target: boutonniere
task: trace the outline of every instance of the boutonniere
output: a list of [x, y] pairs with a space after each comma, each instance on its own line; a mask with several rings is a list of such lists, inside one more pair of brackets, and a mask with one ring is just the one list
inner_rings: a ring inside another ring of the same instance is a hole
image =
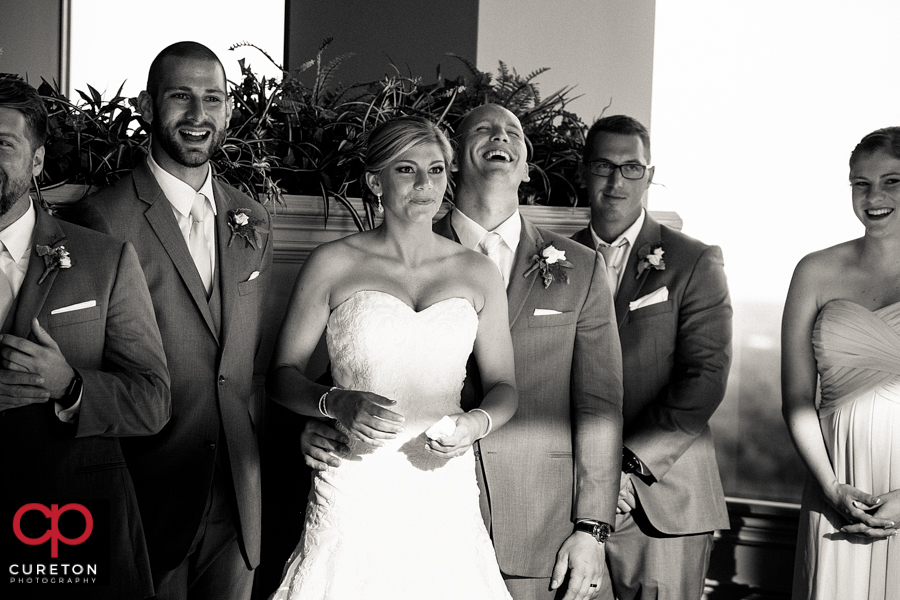
[[525, 278], [538, 269], [543, 279], [544, 287], [548, 288], [553, 281], [558, 278], [565, 284], [569, 283], [568, 276], [564, 269], [573, 269], [574, 265], [565, 259], [565, 251], [559, 251], [551, 242], [542, 249], [538, 245], [539, 251], [532, 258], [533, 264], [524, 274]]
[[38, 256], [44, 257], [45, 270], [37, 282], [39, 286], [52, 271], [71, 268], [72, 264], [69, 252], [62, 246], [53, 247], [45, 245], [36, 245], [35, 249]]
[[261, 237], [260, 233], [268, 233], [268, 230], [260, 227], [264, 222], [260, 219], [251, 216], [250, 209], [242, 208], [228, 212], [228, 225], [231, 230], [231, 234], [228, 243], [228, 247], [230, 247], [235, 237], [239, 236], [245, 239], [246, 245], [256, 249], [261, 245]]
[[643, 246], [638, 252], [639, 262], [637, 266], [637, 279], [641, 276], [645, 270], [649, 269], [658, 270], [665, 270], [666, 266], [663, 257], [664, 251], [659, 244], [652, 247], [648, 245]]

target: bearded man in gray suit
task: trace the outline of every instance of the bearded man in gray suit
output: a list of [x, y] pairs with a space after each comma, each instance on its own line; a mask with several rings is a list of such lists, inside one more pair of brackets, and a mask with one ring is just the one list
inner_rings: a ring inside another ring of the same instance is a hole
[[642, 198], [655, 173], [650, 163], [650, 139], [646, 128], [633, 118], [619, 115], [599, 119], [587, 133], [582, 169], [591, 205], [591, 224], [572, 238], [604, 255], [611, 289], [615, 290], [615, 307], [621, 343], [624, 374], [623, 470], [615, 535], [609, 542], [606, 555], [615, 596], [621, 600], [644, 599], [700, 599], [712, 548], [712, 531], [730, 527], [708, 421], [724, 397], [731, 356], [732, 315], [721, 250], [658, 223], [643, 209]]
[[138, 98], [139, 109], [152, 131], [150, 156], [129, 175], [85, 201], [74, 218], [88, 226], [130, 241], [136, 248], [150, 291], [170, 370], [173, 414], [170, 423], [157, 435], [125, 445], [125, 453], [135, 486], [147, 537], [156, 595], [160, 599], [200, 598], [246, 600], [250, 595], [260, 547], [260, 459], [250, 402], [255, 358], [260, 342], [262, 297], [271, 274], [272, 248], [268, 212], [254, 200], [215, 179], [209, 161], [224, 139], [232, 110], [223, 66], [211, 49], [194, 42], [179, 42], [164, 49], [151, 65], [147, 88]]
[[[518, 186], [528, 180], [527, 147], [520, 121], [509, 111], [495, 104], [471, 110], [457, 129], [457, 153], [451, 167], [458, 175], [454, 209], [434, 226], [435, 231], [493, 258], [507, 283], [510, 327], [513, 342], [520, 399], [517, 414], [501, 429], [479, 443], [477, 474], [481, 488], [482, 509], [508, 589], [516, 600], [560, 598], [575, 600], [597, 597], [604, 574], [604, 546], [615, 517], [621, 455], [622, 393], [621, 357], [604, 265], [591, 251], [559, 235], [535, 227], [518, 213]], [[310, 421], [301, 440], [307, 463], [315, 469], [338, 464], [344, 438], [322, 422]], [[471, 361], [463, 396], [463, 406], [478, 402], [477, 367]], [[372, 424], [387, 438], [397, 425], [386, 421]], [[555, 261], [561, 252], [565, 262]]]

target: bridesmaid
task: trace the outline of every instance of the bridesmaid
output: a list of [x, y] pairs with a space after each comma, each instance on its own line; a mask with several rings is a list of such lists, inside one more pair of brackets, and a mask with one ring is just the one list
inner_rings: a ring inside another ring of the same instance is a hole
[[[811, 475], [804, 492], [794, 580], [793, 599], [896, 599], [900, 589], [900, 547], [895, 536], [900, 518], [900, 127], [889, 127], [866, 135], [850, 155], [850, 180], [854, 213], [865, 227], [865, 236], [807, 255], [797, 265], [785, 304], [782, 326], [782, 382], [783, 414], [794, 442]], [[821, 400], [816, 404], [817, 379], [821, 390]]]

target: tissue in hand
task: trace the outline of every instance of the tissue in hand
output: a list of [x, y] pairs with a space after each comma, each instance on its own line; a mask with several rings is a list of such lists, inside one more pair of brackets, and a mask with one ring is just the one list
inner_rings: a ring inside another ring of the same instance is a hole
[[445, 415], [425, 431], [425, 435], [430, 439], [437, 440], [451, 435], [455, 432], [456, 424], [450, 417]]

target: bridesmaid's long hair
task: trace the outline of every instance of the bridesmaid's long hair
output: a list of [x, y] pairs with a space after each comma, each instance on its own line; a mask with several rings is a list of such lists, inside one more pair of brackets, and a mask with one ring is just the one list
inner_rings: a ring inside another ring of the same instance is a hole
[[[435, 124], [426, 118], [415, 116], [401, 116], [379, 124], [369, 133], [364, 161], [366, 173], [379, 173], [406, 151], [423, 144], [432, 143], [438, 146], [445, 160], [449, 180], [449, 170], [453, 155], [452, 148], [444, 132]], [[365, 172], [362, 177], [361, 185], [364, 199], [371, 202], [375, 199], [365, 181]]]
[[879, 151], [883, 151], [895, 158], [900, 159], [900, 127], [896, 126], [892, 126], [876, 130], [866, 135], [857, 145], [852, 152], [850, 158], [849, 163], [852, 170], [854, 165], [862, 156], [871, 154]]

